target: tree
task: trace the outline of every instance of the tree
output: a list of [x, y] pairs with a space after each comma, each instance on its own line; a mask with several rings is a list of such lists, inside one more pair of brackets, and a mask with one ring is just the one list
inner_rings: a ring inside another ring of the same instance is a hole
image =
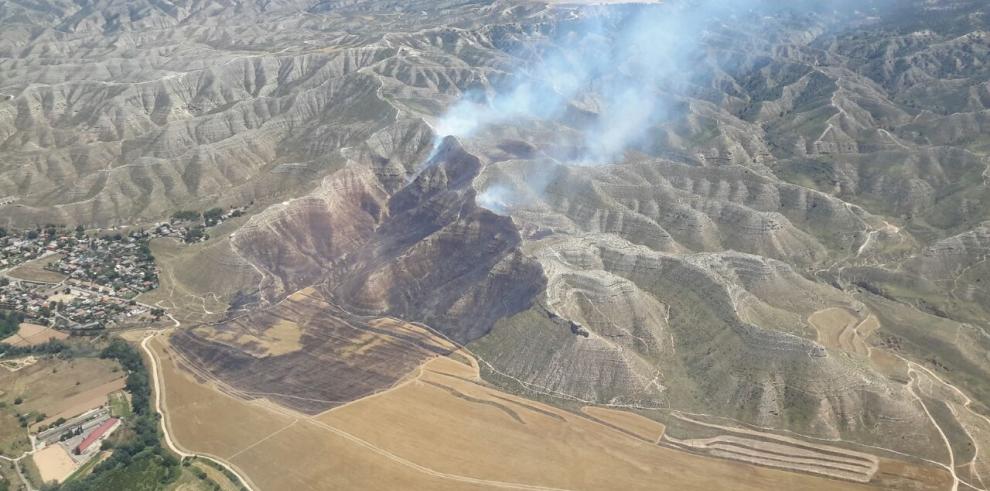
[[172, 218], [178, 221], [190, 221], [197, 220], [201, 216], [200, 212], [187, 210], [177, 211], [177, 212], [173, 214]]
[[214, 207], [204, 212], [203, 215], [205, 219], [214, 219], [219, 218], [223, 215], [224, 209], [219, 207]]
[[203, 213], [204, 221], [206, 226], [210, 226], [215, 225], [219, 221], [225, 211], [222, 208], [216, 207], [208, 210]]
[[196, 242], [207, 236], [202, 226], [197, 226], [189, 229], [186, 233], [184, 238], [186, 242]]

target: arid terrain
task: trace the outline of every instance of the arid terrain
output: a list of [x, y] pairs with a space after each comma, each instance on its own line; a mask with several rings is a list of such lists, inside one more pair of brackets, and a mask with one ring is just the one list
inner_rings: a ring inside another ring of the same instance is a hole
[[[498, 487], [521, 489], [600, 489], [604, 487], [655, 489], [658, 481], [677, 489], [708, 489], [735, 476], [734, 489], [765, 489], [776, 485], [795, 489], [860, 489], [855, 484], [747, 466], [737, 463], [707, 459], [661, 446], [663, 425], [634, 414], [602, 408], [586, 408], [584, 414], [562, 410], [486, 387], [479, 378], [476, 360], [459, 352], [455, 357], [437, 357], [419, 367], [408, 379], [375, 395], [312, 416], [288, 410], [268, 402], [244, 400], [227, 394], [222, 386], [197, 380], [183, 365], [181, 356], [167, 348], [164, 337], [156, 337], [151, 344], [152, 353], [161, 360], [166, 421], [178, 444], [189, 451], [216, 456], [235, 465], [260, 489], [284, 486], [305, 489], [401, 486], [408, 489], [468, 489]], [[349, 468], [377, 469], [373, 476], [344, 470]], [[340, 459], [321, 459], [321, 455], [341, 455]]]
[[[15, 230], [103, 233], [155, 230], [143, 250], [154, 259], [155, 281], [129, 304], [157, 314], [150, 330], [118, 329], [149, 364], [167, 452], [254, 489], [879, 489], [987, 491], [990, 475], [990, 6], [982, 0], [711, 1], [615, 2], [316, 0], [66, 1], [0, 2], [0, 225]], [[58, 260], [56, 233], [45, 258], [3, 270], [13, 279], [62, 281], [45, 263]], [[26, 357], [0, 359], [0, 380], [32, 374], [39, 361]], [[122, 389], [94, 378], [74, 398]], [[27, 324], [9, 343], [28, 347], [36, 335]]]

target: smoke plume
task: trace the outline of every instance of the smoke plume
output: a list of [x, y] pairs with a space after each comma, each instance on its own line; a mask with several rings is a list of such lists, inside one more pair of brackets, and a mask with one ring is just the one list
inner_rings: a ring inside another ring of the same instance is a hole
[[512, 124], [529, 120], [559, 120], [570, 106], [591, 107], [597, 115], [594, 121], [578, 129], [583, 135], [583, 151], [570, 163], [588, 165], [607, 163], [617, 158], [626, 149], [642, 140], [652, 126], [664, 120], [669, 114], [671, 100], [665, 96], [687, 82], [693, 72], [706, 22], [713, 13], [712, 2], [695, 2], [690, 5], [645, 5], [614, 7], [590, 7], [581, 11], [581, 20], [564, 24], [549, 44], [523, 66], [508, 87], [491, 96], [472, 94], [451, 107], [436, 125], [435, 131], [441, 136], [469, 137], [491, 125]]
[[[447, 111], [434, 127], [440, 138], [450, 135], [466, 139], [492, 125], [523, 125], [537, 121], [552, 121], [575, 130], [582, 136], [578, 151], [559, 160], [568, 165], [602, 165], [620, 160], [627, 149], [650, 140], [651, 130], [677, 116], [678, 98], [689, 93], [691, 85], [707, 73], [705, 43], [712, 32], [723, 27], [785, 10], [804, 13], [811, 9], [830, 10], [830, 1], [807, 2], [800, 0], [785, 4], [763, 0], [676, 0], [657, 4], [619, 5], [588, 7], [577, 11], [576, 20], [559, 23], [547, 42], [531, 52], [516, 55], [521, 61], [512, 80], [491, 94], [467, 94]], [[493, 207], [503, 211], [510, 200], [506, 189], [498, 189], [498, 196], [481, 196], [501, 204]], [[580, 122], [567, 117], [575, 112], [595, 115]]]

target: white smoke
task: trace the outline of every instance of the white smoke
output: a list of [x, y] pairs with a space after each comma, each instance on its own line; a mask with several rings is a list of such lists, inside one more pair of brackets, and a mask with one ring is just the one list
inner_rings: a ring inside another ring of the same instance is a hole
[[[581, 21], [558, 25], [559, 31], [547, 45], [540, 48], [537, 55], [526, 57], [512, 82], [492, 95], [470, 94], [451, 107], [436, 124], [435, 130], [441, 138], [448, 135], [467, 138], [492, 125], [520, 124], [536, 121], [556, 121], [577, 130], [583, 140], [577, 143], [581, 150], [563, 161], [570, 165], [600, 165], [620, 160], [625, 151], [638, 144], [649, 142], [651, 130], [673, 117], [677, 94], [683, 94], [706, 63], [704, 45], [708, 34], [724, 22], [742, 22], [741, 17], [753, 18], [755, 11], [766, 13], [777, 10], [805, 11], [816, 2], [777, 3], [766, 0], [673, 0], [662, 4], [589, 7], [580, 12]], [[590, 123], [579, 124], [561, 119], [570, 107], [591, 109], [596, 115]], [[819, 0], [820, 4], [835, 0]]]
[[488, 126], [513, 123], [526, 120], [557, 120], [575, 99], [590, 94], [598, 110], [597, 121], [582, 129], [584, 153], [572, 163], [587, 165], [612, 161], [632, 144], [639, 142], [650, 128], [666, 116], [668, 101], [663, 99], [662, 93], [686, 79], [691, 70], [690, 63], [703, 32], [703, 21], [708, 10], [697, 3], [693, 8], [649, 6], [630, 8], [591, 8], [586, 11], [584, 21], [568, 27], [538, 58], [520, 69], [515, 83], [491, 97], [466, 97], [451, 107], [437, 123], [435, 130], [441, 136], [469, 137]]

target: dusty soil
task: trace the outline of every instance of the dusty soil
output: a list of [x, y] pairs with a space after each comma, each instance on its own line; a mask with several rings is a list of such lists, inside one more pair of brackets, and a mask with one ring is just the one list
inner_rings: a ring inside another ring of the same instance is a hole
[[63, 340], [69, 337], [67, 333], [59, 331], [53, 328], [31, 323], [21, 323], [17, 332], [1, 342], [15, 346], [32, 346], [45, 343], [52, 339]]
[[36, 364], [38, 360], [35, 356], [27, 356], [19, 358], [0, 361], [0, 366], [2, 366], [10, 372], [16, 372]]
[[32, 365], [15, 372], [0, 371], [0, 390], [7, 394], [5, 398], [23, 397], [23, 403], [16, 409], [21, 412], [37, 411], [48, 417], [39, 424], [47, 424], [61, 416], [67, 418], [106, 403], [107, 394], [124, 387], [126, 374], [113, 361], [94, 358], [55, 359], [45, 358]]
[[64, 274], [43, 269], [47, 265], [56, 262], [62, 257], [60, 254], [54, 254], [46, 257], [25, 262], [8, 272], [8, 276], [29, 281], [55, 284], [61, 282], [67, 278]]
[[57, 445], [51, 445], [39, 451], [32, 456], [41, 474], [42, 478], [45, 482], [55, 481], [60, 483], [76, 470], [76, 464], [62, 446]]

